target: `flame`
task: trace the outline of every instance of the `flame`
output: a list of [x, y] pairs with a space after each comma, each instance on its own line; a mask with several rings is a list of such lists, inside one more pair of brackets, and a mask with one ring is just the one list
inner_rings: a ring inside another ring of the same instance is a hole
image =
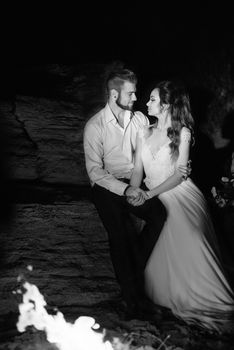
[[[96, 323], [94, 317], [82, 316], [75, 320], [73, 324], [66, 321], [63, 314], [59, 311], [54, 315], [49, 314], [45, 308], [47, 304], [43, 296], [36, 285], [31, 284], [27, 281], [22, 284], [22, 288], [12, 293], [22, 295], [22, 303], [19, 304], [19, 312], [20, 314], [16, 325], [19, 332], [24, 332], [28, 326], [33, 326], [38, 330], [46, 332], [48, 342], [55, 344], [59, 350], [130, 350], [130, 342], [126, 342], [122, 343], [118, 337], [113, 337], [112, 344], [108, 341], [104, 341], [105, 334], [105, 330], [101, 332], [96, 332], [100, 327], [100, 325]], [[160, 345], [156, 350], [163, 348], [168, 349], [165, 344], [171, 335], [168, 335], [163, 341], [156, 337]], [[152, 346], [142, 346], [141, 348], [137, 347], [138, 350], [153, 350]], [[24, 278], [22, 275], [17, 278], [18, 282], [22, 282]], [[26, 267], [30, 272], [34, 268], [30, 265]]]
[[[37, 329], [45, 332], [47, 336], [47, 340], [51, 343], [55, 343], [59, 350], [113, 350], [112, 344], [108, 341], [103, 342], [104, 332], [100, 333], [94, 331], [100, 327], [96, 322], [94, 318], [86, 316], [79, 317], [73, 324], [66, 321], [62, 313], [58, 311], [56, 315], [50, 315], [45, 308], [47, 304], [43, 296], [35, 285], [25, 282], [22, 287], [26, 290], [23, 294], [23, 302], [19, 306], [19, 310], [20, 314], [16, 325], [19, 332], [24, 332], [28, 326], [33, 326]], [[20, 290], [16, 292], [22, 294]]]

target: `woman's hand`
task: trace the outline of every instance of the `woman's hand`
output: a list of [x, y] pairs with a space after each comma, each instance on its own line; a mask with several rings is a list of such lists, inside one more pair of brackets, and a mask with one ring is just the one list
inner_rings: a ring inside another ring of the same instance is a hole
[[187, 178], [191, 175], [192, 169], [191, 165], [192, 161], [190, 159], [187, 164], [187, 166], [185, 166], [179, 165], [178, 167], [178, 171], [182, 174], [182, 178], [183, 180], [187, 180]]

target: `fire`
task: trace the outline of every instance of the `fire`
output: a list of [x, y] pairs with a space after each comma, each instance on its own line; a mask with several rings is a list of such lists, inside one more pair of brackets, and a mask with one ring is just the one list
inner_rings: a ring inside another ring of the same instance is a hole
[[[50, 315], [45, 308], [47, 304], [44, 298], [37, 287], [27, 282], [22, 284], [25, 291], [23, 294], [23, 302], [19, 306], [20, 315], [16, 326], [19, 332], [24, 332], [28, 326], [33, 326], [39, 330], [45, 331], [48, 342], [56, 344], [59, 350], [112, 350], [114, 349], [109, 341], [103, 341], [104, 336], [104, 332], [100, 333], [94, 331], [100, 327], [97, 323], [96, 325], [94, 318], [85, 316], [79, 317], [73, 324], [66, 321], [62, 313], [58, 311], [56, 315]], [[22, 294], [21, 289], [16, 292]]]
[[[31, 284], [27, 281], [23, 283], [23, 278], [18, 276], [18, 282], [22, 282], [22, 288], [12, 293], [22, 294], [22, 303], [19, 304], [19, 317], [16, 325], [19, 332], [25, 332], [27, 327], [32, 326], [38, 330], [43, 331], [46, 333], [47, 340], [57, 346], [58, 350], [130, 350], [129, 342], [122, 343], [118, 337], [113, 338], [112, 343], [109, 341], [104, 341], [105, 335], [105, 330], [100, 333], [100, 325], [96, 323], [94, 318], [86, 316], [82, 316], [76, 319], [73, 324], [66, 321], [63, 314], [59, 311], [54, 315], [49, 314], [45, 308], [47, 304], [43, 296], [36, 285]], [[165, 343], [170, 336], [167, 336], [164, 341], [158, 339], [160, 346], [156, 349], [158, 350], [162, 348], [167, 349]], [[140, 350], [152, 350], [154, 349], [150, 346], [134, 348]], [[32, 266], [27, 266], [28, 270], [32, 272]]]

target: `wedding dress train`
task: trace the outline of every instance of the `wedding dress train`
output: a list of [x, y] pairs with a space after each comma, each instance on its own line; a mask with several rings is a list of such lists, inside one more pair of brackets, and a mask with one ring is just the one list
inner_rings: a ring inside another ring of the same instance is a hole
[[[234, 309], [234, 294], [227, 280], [221, 263], [217, 241], [207, 205], [203, 195], [196, 185], [189, 178], [173, 189], [163, 193], [159, 197], [166, 208], [168, 215], [167, 219], [159, 238], [146, 265], [145, 274], [146, 291], [150, 299], [157, 304], [171, 309], [174, 314], [189, 323], [195, 323], [213, 329], [221, 330], [230, 324]], [[142, 158], [146, 175], [145, 182], [146, 186], [151, 189], [163, 182], [174, 173], [174, 164], [171, 159], [169, 144], [170, 140], [157, 151], [153, 151], [153, 138], [143, 139]]]

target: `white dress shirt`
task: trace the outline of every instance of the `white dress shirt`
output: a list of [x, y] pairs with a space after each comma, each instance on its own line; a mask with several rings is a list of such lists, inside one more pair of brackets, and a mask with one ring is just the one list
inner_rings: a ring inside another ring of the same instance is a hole
[[119, 124], [116, 118], [112, 112], [108, 104], [89, 120], [86, 124], [84, 130], [84, 144], [85, 160], [87, 172], [90, 179], [91, 185], [97, 184], [119, 195], [123, 195], [124, 190], [127, 186], [127, 184], [117, 179], [124, 178], [130, 179], [133, 167], [134, 167], [134, 154], [136, 146], [136, 138], [138, 130], [144, 126], [149, 124], [148, 118], [140, 112], [134, 112], [126, 111], [124, 117], [124, 127], [122, 128]]

